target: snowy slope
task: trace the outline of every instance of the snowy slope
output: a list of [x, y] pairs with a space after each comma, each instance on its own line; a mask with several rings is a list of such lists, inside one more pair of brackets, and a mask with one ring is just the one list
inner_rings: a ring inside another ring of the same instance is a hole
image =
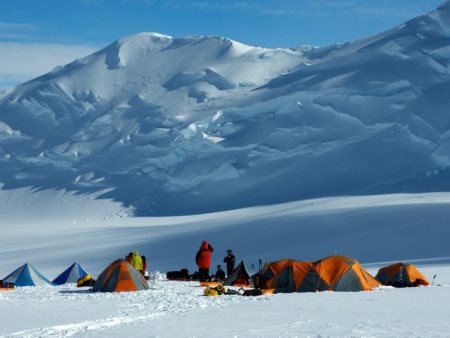
[[0, 97], [0, 180], [5, 190], [26, 187], [37, 189], [62, 189], [84, 193], [103, 192], [100, 196], [114, 199], [139, 215], [169, 215], [206, 212], [334, 195], [449, 190], [450, 159], [449, 72], [450, 3], [446, 2], [435, 11], [384, 33], [352, 43], [321, 48], [267, 49], [247, 46], [225, 38], [197, 36], [174, 38], [154, 33], [143, 33], [121, 39], [92, 55], [76, 61], [20, 86]]
[[[134, 249], [138, 249], [149, 258], [149, 270], [156, 276], [155, 270], [164, 271], [186, 267], [193, 271], [193, 257], [202, 239], [209, 239], [215, 248], [212, 264], [220, 263], [227, 248], [233, 248], [239, 259], [244, 258], [252, 271], [251, 263], [257, 265], [257, 259], [274, 260], [285, 257], [317, 259], [337, 251], [358, 258], [372, 274], [389, 261], [404, 261], [410, 258], [430, 280], [437, 274], [436, 281], [440, 286], [405, 289], [381, 288], [372, 292], [285, 294], [249, 298], [240, 296], [202, 297], [203, 289], [195, 283], [173, 282], [157, 279], [147, 291], [124, 293], [92, 293], [71, 286], [19, 288], [12, 292], [0, 292], [0, 337], [123, 337], [131, 334], [136, 337], [234, 337], [447, 337], [449, 332], [450, 256], [448, 241], [450, 230], [448, 226], [450, 198], [449, 193], [374, 196], [320, 199], [201, 215], [174, 217], [121, 217], [111, 212], [120, 206], [97, 200], [83, 207], [84, 199], [58, 192], [61, 214], [45, 212], [37, 225], [31, 213], [28, 219], [9, 210], [9, 226], [0, 239], [0, 279], [27, 260], [49, 278], [54, 278], [76, 259], [95, 277], [114, 259]], [[9, 195], [0, 205], [18, 205], [13, 199], [22, 197]], [[77, 216], [63, 210], [72, 205], [78, 212]], [[74, 220], [78, 226], [70, 226]]]
[[[117, 204], [59, 193], [53, 201], [41, 192], [40, 199], [43, 203], [26, 199], [22, 195], [0, 198], [3, 231], [0, 241], [0, 279], [26, 262], [30, 262], [52, 280], [75, 260], [80, 262], [91, 274], [98, 275], [108, 263], [136, 249], [147, 257], [150, 271], [167, 271], [188, 268], [192, 273], [196, 268], [194, 257], [202, 240], [207, 239], [216, 249], [211, 261], [213, 267], [221, 263], [227, 249], [232, 248], [239, 259], [244, 259], [253, 273], [258, 267], [258, 260], [271, 261], [288, 257], [313, 261], [337, 253], [354, 257], [366, 264], [377, 262], [404, 260], [426, 263], [450, 263], [449, 237], [450, 193], [386, 195], [355, 197], [326, 198], [207, 214], [172, 217], [127, 217], [126, 212]], [[16, 210], [13, 206], [22, 203], [22, 208]]]

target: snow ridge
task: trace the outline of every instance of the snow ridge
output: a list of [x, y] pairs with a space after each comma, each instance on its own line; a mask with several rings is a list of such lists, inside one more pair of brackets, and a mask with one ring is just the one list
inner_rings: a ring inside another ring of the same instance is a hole
[[351, 43], [320, 48], [306, 46], [288, 49], [270, 49], [248, 46], [226, 38], [195, 36], [176, 38], [156, 33], [143, 33], [123, 38], [95, 53], [21, 85], [0, 97], [0, 181], [5, 189], [32, 187], [40, 189], [64, 189], [84, 193], [107, 191], [102, 197], [114, 199], [135, 210], [137, 215], [169, 215], [206, 212], [332, 195], [447, 190], [450, 161], [450, 130], [448, 86], [450, 82], [450, 51], [448, 44], [450, 21], [450, 4], [446, 2], [436, 10], [381, 34]]

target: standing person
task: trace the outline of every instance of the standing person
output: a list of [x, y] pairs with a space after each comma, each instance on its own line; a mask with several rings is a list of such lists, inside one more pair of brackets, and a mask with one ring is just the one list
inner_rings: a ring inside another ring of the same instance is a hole
[[141, 256], [143, 267], [141, 271], [142, 275], [145, 276], [145, 272], [147, 271], [147, 267], [146, 258], [143, 254], [143, 256]]
[[212, 246], [205, 240], [204, 240], [201, 245], [196, 255], [196, 264], [198, 265], [199, 269], [199, 273], [200, 281], [206, 281], [209, 277], [209, 270], [211, 261], [211, 257], [212, 253], [214, 250]]
[[128, 263], [132, 264], [133, 257], [133, 253], [132, 252], [128, 252], [130, 253], [125, 257], [125, 259]]
[[140, 271], [142, 271], [143, 267], [143, 264], [142, 259], [139, 255], [138, 251], [136, 249], [133, 254], [132, 262], [132, 266], [136, 269]]
[[231, 249], [227, 250], [227, 255], [224, 257], [223, 262], [226, 263], [227, 271], [227, 276], [230, 276], [234, 270], [235, 268], [235, 263], [236, 259]]

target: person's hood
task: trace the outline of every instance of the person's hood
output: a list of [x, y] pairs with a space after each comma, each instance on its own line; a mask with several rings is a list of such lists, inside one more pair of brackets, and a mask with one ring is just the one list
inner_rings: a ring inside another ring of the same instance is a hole
[[208, 243], [205, 239], [205, 241], [203, 241], [200, 248], [203, 249], [208, 249]]
[[136, 250], [135, 252], [134, 250], [133, 256], [139, 256], [139, 252]]

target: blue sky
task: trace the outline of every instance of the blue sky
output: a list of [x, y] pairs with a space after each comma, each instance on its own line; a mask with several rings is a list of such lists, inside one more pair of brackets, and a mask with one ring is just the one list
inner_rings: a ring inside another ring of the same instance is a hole
[[145, 31], [157, 32], [173, 36], [182, 36], [194, 34], [224, 36], [247, 44], [266, 47], [289, 47], [301, 45], [326, 45], [338, 42], [345, 42], [378, 33], [437, 7], [444, 0], [220, 0], [32, 0], [0, 0], [0, 88], [13, 85], [48, 71], [54, 67], [90, 53], [123, 36]]

